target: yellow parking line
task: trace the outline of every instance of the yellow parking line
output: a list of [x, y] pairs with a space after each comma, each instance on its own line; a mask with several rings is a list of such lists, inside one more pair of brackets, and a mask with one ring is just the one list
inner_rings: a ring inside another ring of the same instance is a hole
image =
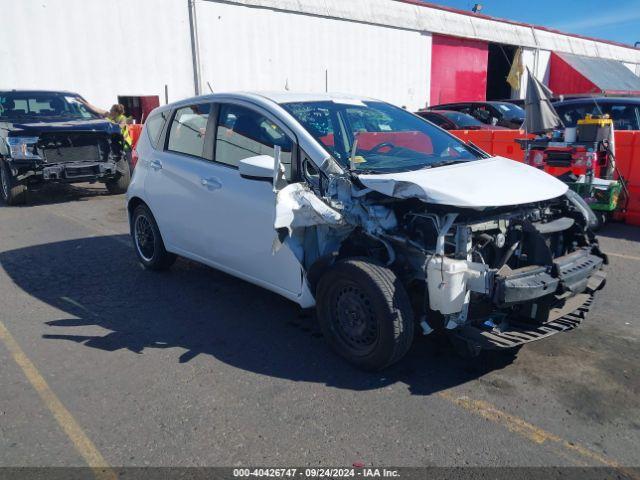
[[95, 477], [100, 480], [116, 480], [117, 476], [71, 414], [62, 403], [51, 389], [32, 361], [28, 357], [7, 329], [2, 321], [0, 321], [0, 339], [5, 345], [15, 361], [22, 370], [29, 382], [37, 392], [60, 426], [72, 442], [78, 452], [92, 469]]
[[605, 252], [606, 255], [611, 256], [627, 259], [633, 260], [640, 261], [640, 257], [636, 256], [621, 254], [617, 253]]
[[520, 435], [537, 444], [543, 444], [548, 443], [556, 445], [565, 451], [571, 452], [598, 463], [615, 469], [626, 477], [637, 480], [640, 478], [635, 472], [625, 468], [616, 461], [591, 450], [574, 442], [569, 442], [554, 434], [533, 425], [518, 417], [502, 411], [485, 401], [472, 399], [467, 396], [459, 396], [450, 391], [441, 391], [439, 396], [470, 412], [478, 415], [490, 421], [500, 425], [512, 432]]

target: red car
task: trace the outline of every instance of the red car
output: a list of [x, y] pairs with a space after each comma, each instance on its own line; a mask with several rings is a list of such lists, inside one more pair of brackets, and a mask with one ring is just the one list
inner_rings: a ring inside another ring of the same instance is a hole
[[418, 115], [443, 129], [448, 130], [505, 130], [505, 127], [489, 125], [481, 122], [470, 115], [460, 112], [448, 110], [422, 110], [415, 113]]

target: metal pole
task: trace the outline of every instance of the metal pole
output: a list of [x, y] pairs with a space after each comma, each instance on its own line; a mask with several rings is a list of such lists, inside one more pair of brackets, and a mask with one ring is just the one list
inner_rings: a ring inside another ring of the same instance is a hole
[[192, 57], [194, 88], [195, 95], [201, 95], [201, 82], [199, 54], [199, 47], [197, 25], [196, 4], [196, 0], [188, 0], [189, 21]]

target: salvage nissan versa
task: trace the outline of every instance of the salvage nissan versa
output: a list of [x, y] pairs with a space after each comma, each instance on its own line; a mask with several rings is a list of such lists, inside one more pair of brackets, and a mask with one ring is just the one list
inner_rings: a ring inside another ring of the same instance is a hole
[[27, 189], [36, 187], [48, 182], [104, 182], [110, 193], [125, 193], [129, 182], [130, 171], [123, 149], [124, 145], [120, 127], [100, 117], [88, 108], [78, 95], [69, 92], [33, 91], [0, 91], [0, 195], [9, 206], [25, 202]]
[[533, 167], [499, 157], [492, 157], [403, 109], [375, 100], [344, 95], [276, 93], [272, 94], [237, 93], [197, 97], [156, 109], [147, 121], [137, 148], [140, 159], [127, 194], [132, 238], [138, 259], [147, 269], [167, 269], [179, 255], [207, 264], [277, 293], [305, 307], [315, 306], [320, 327], [332, 348], [362, 369], [381, 369], [399, 360], [408, 351], [415, 333], [445, 332], [470, 355], [485, 349], [510, 348], [578, 326], [597, 291], [604, 286], [603, 264], [607, 261], [590, 229], [596, 220], [587, 205], [563, 183]]

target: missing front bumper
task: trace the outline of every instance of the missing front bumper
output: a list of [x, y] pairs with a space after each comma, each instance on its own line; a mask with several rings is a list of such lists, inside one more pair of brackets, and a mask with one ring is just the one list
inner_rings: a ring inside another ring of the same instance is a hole
[[495, 284], [494, 301], [498, 306], [512, 305], [520, 303], [530, 302], [548, 295], [556, 293], [569, 292], [576, 294], [581, 293], [585, 290], [590, 279], [602, 266], [605, 260], [601, 257], [594, 255], [588, 250], [584, 249], [555, 259], [552, 268], [540, 266], [533, 266], [511, 271], [496, 277]]
[[578, 327], [589, 311], [592, 305], [595, 292], [603, 288], [606, 282], [606, 273], [599, 271], [589, 277], [584, 292], [565, 299], [564, 304], [550, 310], [547, 321], [536, 324], [517, 319], [507, 319], [498, 325], [488, 322], [480, 324], [470, 324], [451, 332], [458, 339], [467, 343], [469, 350], [476, 353], [483, 349], [494, 350], [513, 348], [527, 343], [545, 338], [558, 333], [568, 331]]
[[75, 181], [85, 179], [95, 179], [112, 177], [116, 175], [117, 171], [117, 167], [115, 162], [72, 162], [44, 167], [41, 171], [42, 178], [46, 181]]

